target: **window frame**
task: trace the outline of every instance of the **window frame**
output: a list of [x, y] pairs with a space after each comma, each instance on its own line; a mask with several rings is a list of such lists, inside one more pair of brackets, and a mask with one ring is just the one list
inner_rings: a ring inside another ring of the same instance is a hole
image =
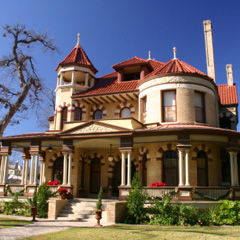
[[[120, 118], [131, 118], [131, 109], [128, 107], [123, 107], [120, 111]], [[122, 112], [124, 109], [128, 109], [129, 111], [130, 116], [126, 117], [124, 117], [122, 116]]]
[[[68, 112], [68, 108], [67, 107], [63, 107], [61, 113], [61, 129], [63, 129], [66, 122], [67, 122]], [[64, 112], [65, 111], [67, 112]]]
[[[162, 91], [161, 95], [162, 101], [162, 112], [161, 110], [162, 114], [162, 122], [176, 122], [177, 120], [177, 108], [176, 93], [176, 89], [171, 89], [173, 90], [168, 90]], [[175, 120], [173, 121], [166, 121], [165, 116], [165, 112], [164, 99], [164, 95], [165, 93], [169, 93], [170, 92], [174, 92], [175, 96], [175, 105], [166, 106], [166, 107], [175, 106]]]
[[[77, 106], [74, 110], [74, 121], [82, 121], [82, 108], [78, 107]], [[79, 110], [78, 114], [77, 112], [76, 114], [76, 110]]]
[[[208, 157], [206, 152], [202, 150], [198, 152], [197, 155], [197, 186], [209, 186], [209, 182], [208, 169]], [[204, 159], [198, 155], [201, 153], [204, 153], [205, 167], [206, 168], [199, 167], [198, 162], [199, 164], [199, 159]], [[199, 179], [202, 179], [202, 174], [199, 178], [199, 174], [201, 171], [201, 174], [204, 170], [204, 175], [207, 175], [204, 177], [206, 177], [204, 181], [205, 181], [206, 185], [199, 185]]]
[[[198, 123], [206, 123], [206, 111], [205, 98], [205, 94], [204, 92], [196, 91], [194, 93], [194, 104], [195, 118], [195, 122]], [[196, 94], [199, 94], [201, 97], [202, 106], [201, 108], [196, 106], [195, 104], [195, 100]], [[197, 119], [196, 112], [197, 114], [196, 108], [201, 109], [202, 117], [203, 121], [197, 121]]]
[[[93, 119], [96, 120], [102, 120], [103, 118], [103, 111], [101, 109], [97, 109], [93, 114]], [[99, 112], [97, 111], [101, 112], [102, 116], [101, 118], [96, 119], [96, 115], [95, 117], [96, 112]]]

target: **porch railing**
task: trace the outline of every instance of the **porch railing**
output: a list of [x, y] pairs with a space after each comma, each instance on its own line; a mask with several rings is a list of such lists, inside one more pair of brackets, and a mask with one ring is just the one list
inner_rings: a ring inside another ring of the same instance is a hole
[[[24, 189], [25, 188], [24, 185], [14, 184], [10, 184], [8, 185], [9, 189], [13, 192], [11, 193], [14, 193], [18, 192]], [[7, 197], [8, 196], [10, 196], [9, 192], [6, 190]]]
[[157, 188], [153, 187], [155, 188], [149, 187], [145, 187], [143, 188], [146, 194], [150, 197], [160, 197], [164, 195], [169, 193], [170, 192], [176, 188], [174, 187], [155, 187]]

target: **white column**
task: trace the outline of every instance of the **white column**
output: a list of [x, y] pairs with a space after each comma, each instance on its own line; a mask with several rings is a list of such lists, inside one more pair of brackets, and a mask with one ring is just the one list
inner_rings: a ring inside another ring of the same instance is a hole
[[88, 78], [89, 74], [87, 73], [85, 73], [85, 86], [88, 86]]
[[42, 179], [43, 183], [46, 182], [45, 173], [45, 162], [43, 162], [42, 176]]
[[60, 77], [60, 86], [63, 85], [64, 85], [63, 80], [63, 74], [61, 72]]
[[66, 185], [67, 181], [67, 155], [68, 154], [64, 153], [64, 157], [63, 170], [63, 183], [61, 184]]
[[179, 149], [178, 152], [179, 150], [179, 186], [183, 186], [183, 173], [182, 175], [183, 169], [183, 149]]
[[34, 176], [34, 184], [37, 184], [37, 180], [38, 170], [38, 165], [39, 155], [36, 155], [35, 163], [35, 167], [34, 171], [35, 169]]
[[3, 179], [3, 184], [6, 184], [7, 180], [7, 177], [8, 173], [7, 172], [8, 168], [8, 164], [9, 156], [7, 156], [9, 155], [5, 156], [4, 170]]
[[68, 185], [72, 186], [71, 185], [71, 176], [72, 162], [72, 153], [70, 153], [69, 156], [69, 160], [68, 164], [69, 162], [68, 169]]
[[236, 185], [234, 183], [234, 159], [233, 152], [229, 152], [230, 156], [230, 162], [231, 176], [231, 186], [232, 186]]
[[21, 184], [24, 184], [25, 171], [26, 165], [26, 161], [27, 160], [23, 159], [22, 171], [22, 175]]
[[235, 186], [239, 186], [238, 170], [237, 153], [237, 152], [234, 152], [234, 173], [235, 181], [234, 179]]
[[125, 181], [126, 173], [126, 165], [125, 152], [121, 152], [122, 157], [121, 170], [121, 186], [122, 186], [126, 185]]
[[43, 163], [41, 160], [40, 167], [40, 178], [39, 185], [43, 184], [42, 183], [42, 177], [43, 167]]
[[4, 182], [3, 181], [4, 168], [5, 162], [5, 156], [0, 156], [2, 157], [1, 164], [0, 178], [0, 183]]
[[33, 180], [34, 166], [34, 161], [35, 155], [33, 155], [35, 154], [31, 155], [31, 162], [30, 171], [30, 175], [29, 184], [33, 184]]
[[189, 179], [189, 149], [185, 149], [185, 186], [190, 186]]
[[90, 85], [91, 83], [90, 87], [93, 87], [94, 85], [94, 78], [91, 78], [91, 82]]
[[28, 171], [29, 159], [26, 159], [25, 173], [25, 183], [27, 186], [28, 182]]
[[128, 158], [128, 162], [127, 177], [127, 186], [131, 186], [131, 153], [129, 150], [127, 153]]
[[73, 70], [72, 75], [72, 79], [71, 84], [75, 84], [75, 72]]

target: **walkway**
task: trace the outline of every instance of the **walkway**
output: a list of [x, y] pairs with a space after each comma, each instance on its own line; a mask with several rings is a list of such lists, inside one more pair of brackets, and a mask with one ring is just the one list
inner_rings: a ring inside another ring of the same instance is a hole
[[[33, 224], [28, 225], [19, 227], [6, 228], [0, 229], [0, 240], [9, 240], [20, 239], [37, 235], [53, 232], [64, 230], [73, 227], [93, 227], [93, 223], [91, 222], [81, 222], [77, 221], [77, 222], [50, 220], [46, 219], [37, 219], [38, 221]], [[0, 217], [12, 218], [14, 219], [31, 221], [32, 218], [30, 217], [15, 216], [5, 215], [0, 214]], [[104, 226], [113, 225], [110, 223], [104, 223], [103, 221], [102, 225]]]

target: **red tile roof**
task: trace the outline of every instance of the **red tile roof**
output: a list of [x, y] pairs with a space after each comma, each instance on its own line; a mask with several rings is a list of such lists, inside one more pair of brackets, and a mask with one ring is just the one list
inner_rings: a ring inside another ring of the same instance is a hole
[[115, 70], [118, 69], [126, 67], [134, 66], [145, 65], [151, 66], [152, 65], [148, 65], [148, 60], [142, 59], [143, 58], [138, 58], [136, 55], [135, 57], [119, 63], [112, 66]]
[[80, 45], [81, 44], [76, 44], [75, 48], [71, 51], [63, 61], [59, 63], [59, 66], [74, 64], [81, 65], [79, 66], [84, 66], [90, 68], [94, 73], [98, 72], [96, 68], [93, 65], [88, 57], [85, 52]]
[[97, 83], [88, 91], [83, 93], [73, 95], [76, 96], [82, 96], [100, 94], [111, 93], [118, 92], [122, 92], [126, 91], [135, 90], [139, 80], [137, 80], [122, 82], [118, 83], [117, 80], [117, 72], [114, 72], [97, 79]]
[[203, 76], [208, 77], [206, 74], [200, 71], [188, 64], [178, 59], [172, 59], [161, 67], [150, 73], [146, 76], [145, 75], [145, 79], [151, 76], [157, 75], [160, 74], [177, 73], [195, 74]]
[[220, 98], [220, 102], [222, 105], [237, 104], [238, 104], [238, 99], [236, 85], [234, 84], [233, 86], [229, 86], [226, 84], [222, 84], [224, 85], [219, 85], [217, 86]]
[[153, 70], [155, 70], [159, 69], [159, 68], [164, 66], [166, 64], [164, 63], [153, 59], [149, 59], [151, 60], [148, 60], [149, 64], [152, 66]]

